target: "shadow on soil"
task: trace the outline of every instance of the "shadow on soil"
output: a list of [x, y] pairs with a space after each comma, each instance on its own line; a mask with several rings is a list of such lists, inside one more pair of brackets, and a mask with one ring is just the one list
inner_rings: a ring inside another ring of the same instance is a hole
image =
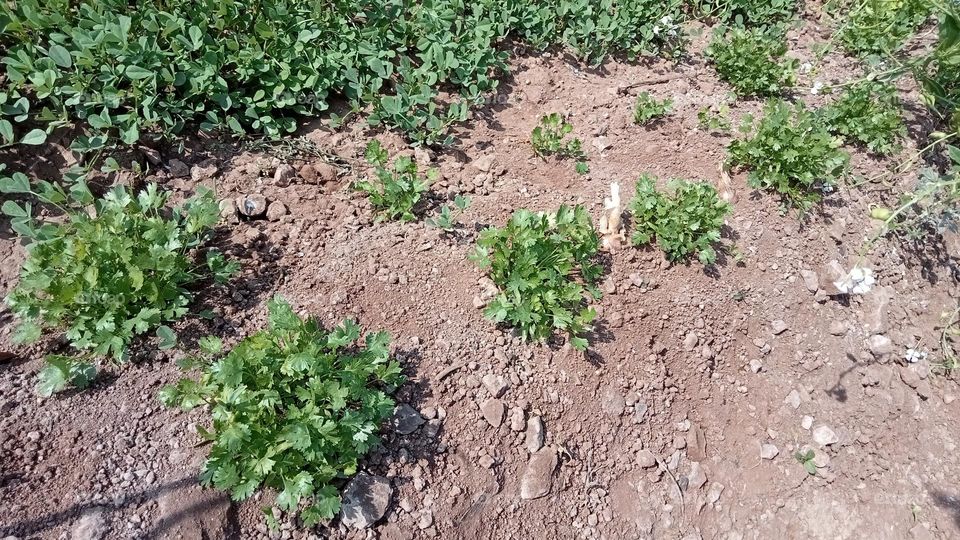
[[928, 488], [928, 492], [936, 506], [950, 514], [955, 528], [960, 532], [960, 497], [957, 493], [935, 488]]

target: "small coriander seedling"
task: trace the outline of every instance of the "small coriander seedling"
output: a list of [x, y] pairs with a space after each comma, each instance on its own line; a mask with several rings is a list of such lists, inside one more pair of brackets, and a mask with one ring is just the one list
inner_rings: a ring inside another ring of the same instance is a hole
[[672, 109], [672, 101], [669, 97], [659, 101], [648, 92], [643, 92], [638, 95], [634, 106], [633, 117], [635, 123], [639, 125], [647, 125], [669, 114]]

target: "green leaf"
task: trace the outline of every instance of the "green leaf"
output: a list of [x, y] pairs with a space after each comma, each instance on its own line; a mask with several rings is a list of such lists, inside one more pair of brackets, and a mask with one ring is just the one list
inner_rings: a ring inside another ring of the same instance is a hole
[[222, 349], [222, 341], [217, 336], [206, 336], [198, 340], [198, 344], [200, 348], [204, 353], [212, 355], [219, 354]]
[[14, 139], [14, 134], [12, 125], [9, 120], [4, 119], [0, 119], [0, 135], [5, 143], [11, 143]]
[[136, 65], [127, 65], [124, 71], [125, 75], [132, 80], [141, 80], [149, 78], [154, 76], [154, 72], [148, 70]]
[[0, 210], [5, 214], [11, 217], [29, 217], [28, 211], [17, 203], [13, 201], [7, 200], [0, 206]]
[[39, 325], [32, 321], [28, 320], [23, 320], [16, 328], [11, 338], [11, 342], [18, 344], [28, 344], [36, 342], [41, 336], [42, 329]]
[[25, 135], [21, 140], [21, 144], [28, 145], [38, 145], [43, 144], [46, 140], [47, 135], [46, 132], [40, 129], [33, 129]]
[[35, 386], [36, 393], [42, 397], [47, 398], [67, 387], [69, 379], [69, 368], [65, 359], [61, 357], [48, 357], [47, 360], [48, 365], [39, 373], [37, 385]]
[[63, 68], [70, 68], [72, 65], [72, 59], [70, 54], [67, 49], [60, 45], [54, 44], [48, 49], [48, 56], [59, 66]]
[[157, 347], [161, 350], [167, 350], [173, 348], [177, 343], [177, 337], [174, 331], [168, 326], [162, 325], [156, 328], [156, 334], [160, 341]]

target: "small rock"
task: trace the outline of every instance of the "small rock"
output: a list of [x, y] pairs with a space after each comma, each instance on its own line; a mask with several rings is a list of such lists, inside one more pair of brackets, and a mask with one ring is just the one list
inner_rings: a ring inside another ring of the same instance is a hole
[[749, 364], [750, 368], [753, 373], [758, 373], [761, 371], [762, 367], [762, 363], [761, 361], [757, 359], [752, 359]]
[[720, 498], [722, 493], [725, 488], [723, 484], [717, 482], [713, 482], [707, 493], [707, 501], [711, 504], [715, 504]]
[[813, 417], [809, 416], [810, 415], [806, 415], [802, 417], [801, 422], [801, 427], [806, 430], [809, 430], [812, 426], [814, 420]]
[[689, 352], [693, 351], [698, 343], [699, 339], [697, 333], [690, 331], [686, 336], [683, 343], [685, 350]]
[[545, 436], [545, 429], [544, 424], [540, 416], [532, 416], [527, 422], [525, 438], [526, 449], [531, 453], [535, 453], [543, 447]]
[[167, 165], [167, 168], [170, 175], [175, 178], [182, 178], [190, 175], [190, 168], [182, 161], [178, 159], [170, 159]]
[[291, 165], [283, 163], [277, 167], [274, 174], [274, 184], [279, 187], [288, 187], [296, 177], [296, 171]]
[[690, 428], [686, 435], [687, 458], [692, 461], [701, 462], [707, 460], [706, 451], [706, 439], [703, 431], [698, 424], [691, 424]]
[[811, 293], [815, 293], [820, 289], [819, 281], [819, 277], [817, 273], [808, 269], [803, 269], [799, 271], [805, 287]]
[[895, 294], [893, 288], [889, 286], [881, 286], [874, 289], [869, 295], [865, 295], [863, 302], [863, 307], [864, 315], [863, 322], [867, 332], [875, 334], [882, 334], [888, 330], [888, 313], [890, 310], [890, 304], [893, 299]]
[[688, 487], [694, 489], [700, 489], [707, 481], [707, 476], [704, 469], [697, 461], [691, 464], [690, 472], [687, 476], [688, 483]]
[[833, 260], [826, 264], [825, 264], [820, 273], [825, 278], [826, 282], [822, 284], [827, 294], [832, 296], [833, 295], [846, 294], [837, 288], [835, 283], [841, 281], [846, 277], [847, 273], [837, 260]]
[[26, 436], [29, 441], [34, 442], [39, 441], [41, 437], [41, 435], [39, 431], [29, 431]]
[[778, 447], [772, 444], [761, 444], [760, 456], [762, 459], [771, 460], [775, 458], [779, 453]]
[[603, 391], [601, 398], [601, 407], [605, 414], [612, 417], [618, 417], [622, 415], [625, 407], [625, 399], [618, 389], [611, 386], [606, 386]]
[[434, 520], [432, 512], [428, 511], [423, 513], [418, 521], [418, 526], [421, 530], [429, 528], [433, 523]]
[[278, 221], [284, 216], [288, 214], [288, 210], [285, 204], [279, 201], [274, 201], [269, 204], [266, 211], [266, 218], [271, 221]]
[[485, 155], [480, 157], [473, 161], [473, 165], [481, 172], [492, 172], [498, 167], [497, 159], [495, 155]]
[[636, 464], [642, 468], [651, 468], [657, 465], [656, 458], [650, 449], [643, 449], [636, 453]]
[[257, 194], [244, 196], [236, 198], [236, 205], [239, 212], [245, 216], [252, 218], [263, 216], [267, 208], [267, 202], [264, 196]]
[[520, 497], [525, 500], [535, 499], [547, 495], [552, 487], [552, 477], [558, 463], [557, 453], [553, 448], [547, 447], [531, 455], [521, 480]]
[[104, 508], [98, 506], [91, 508], [83, 513], [73, 528], [71, 536], [71, 540], [100, 540], [105, 537], [107, 530], [107, 524], [104, 515]]
[[344, 524], [359, 529], [368, 528], [384, 516], [389, 506], [393, 491], [389, 479], [361, 472], [356, 475], [347, 485], [342, 495], [341, 519]]
[[920, 375], [916, 371], [908, 366], [900, 366], [900, 378], [905, 384], [911, 388], [916, 389], [921, 382]]
[[492, 427], [497, 428], [500, 426], [503, 420], [505, 412], [505, 408], [503, 402], [498, 399], [493, 398], [485, 400], [480, 406], [481, 412], [484, 418]]
[[495, 466], [496, 460], [491, 457], [491, 456], [484, 454], [478, 461], [481, 466], [487, 469], [492, 468], [494, 464]]
[[190, 175], [193, 182], [198, 183], [211, 178], [216, 175], [219, 169], [216, 164], [216, 159], [211, 158], [193, 166], [190, 170]]
[[843, 321], [835, 320], [830, 323], [829, 330], [830, 334], [836, 336], [841, 336], [847, 334], [847, 328]]
[[800, 405], [801, 399], [799, 392], [795, 389], [788, 394], [784, 400], [784, 402], [794, 409], [798, 409]]
[[892, 353], [894, 349], [892, 341], [887, 336], [880, 334], [876, 334], [867, 339], [867, 344], [871, 353], [877, 358], [883, 357]]
[[524, 431], [525, 427], [525, 423], [524, 412], [522, 408], [516, 407], [511, 410], [510, 425], [510, 430], [517, 432]]
[[498, 398], [502, 396], [509, 387], [509, 385], [504, 378], [498, 375], [487, 374], [482, 377], [482, 383], [494, 398]]
[[813, 438], [816, 443], [822, 446], [828, 446], [837, 443], [839, 439], [833, 430], [829, 427], [825, 425], [815, 427], [812, 433]]
[[418, 429], [421, 425], [425, 423], [424, 419], [414, 408], [407, 404], [401, 404], [395, 407], [393, 415], [390, 420], [390, 424], [394, 430], [402, 435], [409, 435]]
[[774, 320], [771, 324], [771, 330], [774, 335], [779, 335], [786, 331], [788, 328], [787, 324], [782, 320]]

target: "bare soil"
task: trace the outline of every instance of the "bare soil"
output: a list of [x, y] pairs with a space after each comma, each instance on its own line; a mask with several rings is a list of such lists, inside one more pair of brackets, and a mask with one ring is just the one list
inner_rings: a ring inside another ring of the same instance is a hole
[[[370, 205], [348, 185], [367, 172], [361, 153], [369, 137], [378, 137], [389, 150], [411, 152], [398, 136], [353, 124], [340, 131], [305, 125], [302, 135], [333, 158], [285, 157], [197, 141], [184, 156], [168, 151], [149, 179], [186, 196], [199, 184], [212, 185], [225, 200], [254, 193], [284, 204], [288, 213], [272, 220], [228, 218], [218, 239], [244, 267], [230, 287], [201, 289], [197, 309], [212, 308], [213, 320], [187, 319], [177, 328], [190, 339], [214, 332], [231, 344], [264, 325], [266, 299], [280, 293], [298, 309], [333, 323], [352, 316], [368, 329], [388, 329], [409, 381], [395, 396], [430, 420], [409, 436], [385, 430], [383, 447], [363, 462], [363, 470], [388, 477], [394, 491], [386, 516], [370, 530], [355, 531], [338, 522], [309, 532], [288, 522], [271, 534], [259, 510], [273, 499], [265, 493], [239, 504], [195, 484], [204, 455], [194, 429], [208, 421], [203, 411], [164, 410], [155, 397], [160, 387], [181, 377], [174, 355], [145, 349], [134, 363], [108, 367], [93, 389], [39, 400], [32, 389], [43, 355], [64, 348], [54, 336], [31, 349], [10, 346], [11, 314], [0, 310], [0, 347], [17, 355], [0, 363], [0, 537], [41, 538], [960, 538], [960, 472], [957, 381], [936, 371], [944, 313], [957, 308], [957, 242], [952, 238], [925, 245], [924, 253], [909, 251], [896, 239], [883, 239], [866, 258], [879, 283], [868, 295], [853, 297], [809, 291], [800, 271], [818, 271], [821, 289], [830, 289], [824, 265], [834, 260], [849, 270], [876, 225], [869, 218], [870, 205], [888, 203], [915, 182], [916, 170], [893, 179], [892, 184], [841, 185], [806, 221], [780, 213], [776, 197], [750, 189], [743, 174], [733, 175], [734, 209], [724, 233], [742, 258], [724, 255], [717, 265], [669, 264], [657, 249], [628, 247], [607, 256], [599, 322], [586, 355], [557, 342], [529, 344], [489, 322], [474, 305], [482, 275], [468, 259], [479, 229], [504, 223], [515, 209], [550, 210], [563, 203], [585, 203], [597, 221], [610, 182], [619, 181], [627, 202], [640, 173], [717, 182], [729, 137], [697, 129], [697, 110], [724, 101], [728, 90], [701, 58], [705, 29], [688, 63], [610, 64], [591, 72], [550, 54], [520, 57], [500, 93], [475, 121], [459, 129], [456, 150], [416, 150], [416, 160], [441, 170], [427, 214], [453, 194], [467, 193], [474, 201], [450, 236], [420, 224], [374, 223]], [[567, 112], [590, 157], [590, 174], [578, 176], [571, 161], [541, 161], [531, 153], [528, 136], [542, 114]], [[536, 416], [545, 423], [545, 450], [558, 456], [547, 496], [526, 501], [519, 496], [530, 457], [525, 423]], [[902, 155], [881, 161], [853, 148], [855, 173], [870, 176], [910, 153], [929, 123], [913, 89], [903, 87], [911, 136]], [[814, 81], [835, 82], [857, 75], [856, 62], [833, 53], [797, 83], [797, 98], [819, 105], [825, 98], [808, 92]], [[649, 129], [632, 124], [633, 97], [642, 90], [673, 98], [675, 113]], [[24, 250], [6, 229], [0, 243], [0, 292], [13, 288]], [[483, 376], [500, 376], [510, 385], [500, 399], [507, 411], [497, 428], [485, 419], [479, 407], [491, 397]], [[791, 34], [791, 52], [803, 60], [827, 32], [812, 22]], [[299, 171], [291, 185], [276, 186], [272, 173], [283, 160]], [[794, 454], [808, 446], [816, 453], [817, 475], [809, 475]], [[761, 101], [740, 101], [731, 107], [734, 127], [742, 114], [760, 112]], [[871, 353], [867, 340], [878, 333], [891, 339], [892, 353]], [[168, 165], [175, 158], [192, 166], [192, 176], [174, 177]], [[907, 347], [929, 352], [928, 358], [908, 365], [903, 359]], [[814, 442], [825, 426], [835, 435], [827, 445]]]

